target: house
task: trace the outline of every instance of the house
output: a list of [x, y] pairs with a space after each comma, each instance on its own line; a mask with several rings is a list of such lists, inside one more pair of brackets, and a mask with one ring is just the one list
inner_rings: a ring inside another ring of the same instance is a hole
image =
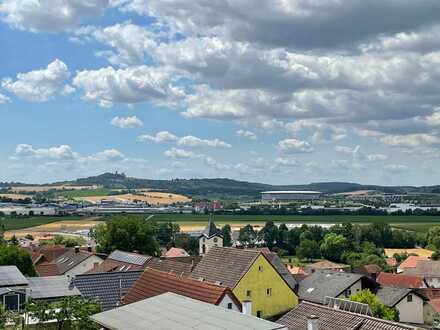
[[223, 247], [223, 236], [221, 230], [217, 228], [213, 220], [212, 216], [210, 216], [207, 227], [203, 231], [199, 238], [199, 254], [204, 255], [209, 252], [210, 249], [215, 246]]
[[120, 271], [141, 270], [145, 269], [147, 263], [152, 257], [136, 253], [132, 253], [119, 250], [115, 250], [101, 263], [96, 265], [88, 272], [91, 273], [109, 272], [116, 271]]
[[399, 274], [380, 272], [376, 279], [376, 280], [380, 285], [385, 286], [414, 289], [427, 288], [426, 282], [423, 277]]
[[428, 287], [435, 288], [440, 288], [440, 261], [426, 260], [418, 260], [415, 266], [416, 267], [406, 268], [403, 274], [407, 275], [418, 276], [423, 277]]
[[68, 275], [72, 276], [85, 273], [96, 267], [100, 264], [103, 260], [92, 252], [91, 253], [91, 249], [87, 251], [82, 250], [78, 247], [70, 249], [59, 257], [48, 263], [44, 262], [36, 266], [37, 273], [41, 276], [45, 276]]
[[296, 307], [280, 318], [276, 322], [287, 327], [288, 330], [363, 330], [415, 330], [416, 328], [408, 325], [376, 318], [370, 316], [321, 305], [303, 301]]
[[186, 257], [190, 256], [184, 249], [180, 248], [177, 248], [173, 247], [164, 253], [164, 256], [167, 258], [182, 257]]
[[125, 271], [102, 273], [81, 274], [74, 277], [73, 281], [73, 285], [80, 291], [82, 296], [87, 298], [96, 299], [100, 304], [103, 311], [109, 310], [115, 308], [120, 305], [123, 297], [133, 285], [142, 273], [142, 269], [135, 271]]
[[74, 287], [69, 276], [62, 275], [62, 276], [34, 277], [28, 278], [29, 284], [28, 297], [34, 300], [41, 300], [52, 301], [68, 297], [81, 295], [80, 291]]
[[0, 266], [0, 304], [2, 304], [6, 310], [14, 310], [19, 311], [21, 307], [25, 303], [26, 299], [26, 290], [28, 286], [29, 282], [19, 270], [16, 266]]
[[428, 257], [424, 256], [416, 256], [410, 255], [399, 265], [397, 269], [397, 273], [401, 273], [405, 271], [416, 267], [417, 262], [420, 261], [429, 260]]
[[374, 264], [368, 264], [358, 267], [354, 268], [353, 271], [355, 273], [367, 276], [375, 280], [380, 272], [381, 272], [381, 269], [378, 265]]
[[30, 246], [23, 248], [31, 254], [31, 258], [35, 266], [36, 265], [45, 262], [52, 262], [52, 261], [68, 251], [68, 249], [63, 245], [42, 245], [36, 246], [31, 244]]
[[[272, 256], [268, 257], [262, 251], [251, 249], [242, 249], [213, 246], [194, 269], [191, 274], [191, 278], [212, 283], [230, 288], [241, 303], [248, 300], [252, 300], [252, 315], [264, 318], [268, 318], [284, 312], [295, 306], [298, 302], [298, 298], [295, 293], [294, 289], [296, 282], [284, 266], [280, 260], [276, 265], [271, 263], [270, 259], [276, 257]], [[280, 274], [279, 267], [285, 268], [284, 274]]]
[[200, 260], [200, 258], [193, 258], [179, 257], [177, 258], [151, 258], [148, 262], [146, 266], [147, 267], [161, 271], [175, 274], [182, 277], [189, 277], [195, 266]]
[[315, 271], [315, 272], [306, 277], [299, 283], [298, 290], [298, 295], [300, 300], [307, 301], [320, 304], [324, 304], [326, 297], [339, 298], [347, 298], [351, 295], [356, 293], [364, 289], [369, 289], [373, 292], [376, 290], [377, 284], [369, 278], [363, 275], [350, 273], [329, 271]]
[[311, 273], [315, 271], [316, 270], [323, 270], [334, 271], [349, 272], [350, 270], [350, 265], [341, 264], [332, 262], [327, 260], [322, 260], [317, 262], [307, 265], [304, 269], [306, 273]]
[[387, 307], [396, 309], [399, 313], [399, 318], [400, 322], [419, 324], [424, 324], [424, 302], [427, 299], [412, 289], [405, 288], [389, 287], [384, 286], [379, 288], [376, 293], [377, 298]]
[[279, 324], [260, 319], [253, 316], [226, 309], [209, 303], [168, 292], [160, 295], [123, 306], [116, 309], [99, 313], [92, 316], [90, 319], [105, 329], [118, 330], [142, 330], [146, 329], [153, 330], [184, 329], [237, 330], [249, 329], [260, 330], [286, 330], [286, 327]]
[[163, 272], [153, 269], [147, 268], [134, 284], [129, 290], [123, 299], [123, 303], [126, 304], [149, 298], [168, 292], [172, 292], [184, 296], [220, 306], [237, 311], [241, 312], [241, 304], [229, 288], [228, 288], [211, 283], [203, 282], [191, 278], [176, 276], [178, 275]]

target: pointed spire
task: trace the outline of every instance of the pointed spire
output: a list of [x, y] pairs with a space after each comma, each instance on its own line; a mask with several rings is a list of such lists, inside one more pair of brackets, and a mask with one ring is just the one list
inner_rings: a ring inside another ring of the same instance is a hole
[[213, 214], [211, 212], [209, 219], [207, 227], [204, 230], [202, 234], [207, 237], [210, 238], [214, 236], [222, 236], [222, 234], [221, 230], [217, 228], [214, 222], [213, 218]]

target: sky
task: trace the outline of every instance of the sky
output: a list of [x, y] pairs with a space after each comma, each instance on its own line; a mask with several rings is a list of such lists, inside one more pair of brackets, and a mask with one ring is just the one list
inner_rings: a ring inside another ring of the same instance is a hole
[[440, 185], [440, 1], [380, 0], [115, 0], [0, 0], [0, 181], [43, 183], [96, 175], [108, 171], [123, 172], [130, 176], [153, 179], [226, 177], [241, 180], [280, 184], [298, 184], [323, 181], [343, 181], [385, 185]]

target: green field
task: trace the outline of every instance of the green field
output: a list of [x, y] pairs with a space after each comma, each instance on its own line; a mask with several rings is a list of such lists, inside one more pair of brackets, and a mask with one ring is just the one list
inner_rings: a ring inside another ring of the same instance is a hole
[[105, 196], [109, 195], [112, 191], [111, 189], [102, 188], [99, 188], [95, 189], [86, 189], [78, 190], [58, 191], [57, 190], [56, 195], [61, 196], [63, 196], [67, 198], [86, 197], [95, 196]]
[[85, 217], [73, 216], [67, 216], [61, 217], [63, 216], [37, 216], [39, 217], [17, 218], [7, 218], [3, 220], [0, 220], [0, 223], [4, 224], [6, 230], [16, 230], [33, 227], [59, 221], [74, 220], [79, 220]]
[[411, 231], [413, 231], [417, 233], [427, 233], [431, 227], [436, 225], [440, 225], [440, 223], [409, 223], [405, 224], [393, 224], [392, 227], [395, 228]]
[[[420, 223], [427, 224], [427, 223], [440, 225], [440, 216], [379, 216], [357, 215], [313, 215], [309, 216], [303, 215], [222, 215], [215, 215], [214, 219], [216, 223], [232, 223], [263, 222], [271, 220], [277, 222], [319, 223], [323, 224], [328, 223], [345, 223], [349, 222], [354, 223], [367, 223], [380, 222], [402, 224], [416, 224]], [[169, 221], [181, 223], [194, 223], [207, 222], [210, 215], [177, 214], [157, 214], [152, 218], [157, 221]]]

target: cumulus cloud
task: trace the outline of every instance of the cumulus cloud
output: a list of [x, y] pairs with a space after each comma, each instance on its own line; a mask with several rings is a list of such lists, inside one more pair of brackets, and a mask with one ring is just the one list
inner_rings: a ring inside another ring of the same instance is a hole
[[388, 156], [383, 154], [370, 154], [366, 156], [367, 160], [371, 162], [382, 161], [384, 161], [388, 159]]
[[111, 121], [111, 125], [121, 128], [129, 128], [142, 127], [143, 123], [140, 119], [135, 116], [126, 117], [122, 117], [116, 116]]
[[434, 136], [427, 134], [411, 134], [407, 135], [389, 135], [385, 136], [380, 139], [386, 145], [394, 147], [409, 148], [431, 147], [440, 147], [440, 137]]
[[230, 148], [231, 145], [219, 139], [202, 139], [191, 135], [179, 137], [167, 131], [163, 131], [156, 133], [156, 135], [140, 135], [137, 140], [143, 142], [147, 141], [151, 141], [156, 143], [171, 142], [176, 142], [178, 146], [193, 147], [217, 147]]
[[274, 165], [286, 167], [297, 166], [298, 164], [298, 163], [295, 159], [291, 159], [283, 157], [277, 157], [274, 162], [276, 164]]
[[144, 142], [147, 141], [151, 141], [157, 143], [169, 142], [178, 140], [177, 136], [167, 131], [162, 131], [157, 133], [155, 134], [157, 135], [149, 135], [145, 134], [138, 137], [138, 141]]
[[290, 153], [309, 153], [314, 151], [314, 148], [306, 141], [299, 140], [295, 139], [284, 139], [286, 140], [279, 141], [277, 147], [279, 151], [289, 154]]
[[10, 102], [10, 98], [0, 93], [0, 104], [4, 104]]
[[101, 107], [109, 107], [116, 103], [121, 103], [132, 104], [142, 102], [152, 102], [158, 105], [164, 105], [173, 106], [180, 99], [184, 96], [184, 92], [178, 87], [172, 84], [170, 72], [163, 68], [156, 68], [145, 66], [136, 66], [123, 69], [115, 69], [111, 67], [102, 68], [97, 70], [91, 70], [79, 71], [73, 80], [73, 85], [84, 91], [86, 100], [98, 103]]
[[20, 144], [16, 146], [15, 153], [15, 157], [29, 157], [38, 158], [61, 159], [73, 159], [78, 157], [78, 154], [73, 151], [69, 145], [62, 145], [53, 147], [45, 148], [35, 148], [31, 145], [27, 144]]
[[56, 59], [46, 67], [48, 68], [28, 72], [26, 73], [18, 73], [15, 81], [9, 77], [2, 80], [2, 87], [9, 92], [13, 93], [19, 97], [26, 100], [39, 102], [46, 101], [58, 92], [61, 92], [65, 82], [70, 75], [67, 65], [58, 59]]
[[101, 16], [109, 4], [109, 0], [40, 0], [36, 1], [32, 0], [5, 0], [0, 3], [0, 18], [12, 27], [35, 32], [40, 31], [57, 32], [75, 27], [85, 20]]
[[194, 152], [176, 148], [172, 148], [164, 152], [165, 156], [172, 158], [196, 158], [200, 156]]
[[240, 129], [235, 133], [240, 137], [252, 140], [257, 140], [257, 138], [256, 134], [251, 131], [247, 130]]
[[106, 149], [106, 150], [99, 152], [92, 156], [92, 158], [95, 158], [97, 160], [112, 161], [122, 160], [125, 158], [124, 154], [119, 151], [115, 149]]

